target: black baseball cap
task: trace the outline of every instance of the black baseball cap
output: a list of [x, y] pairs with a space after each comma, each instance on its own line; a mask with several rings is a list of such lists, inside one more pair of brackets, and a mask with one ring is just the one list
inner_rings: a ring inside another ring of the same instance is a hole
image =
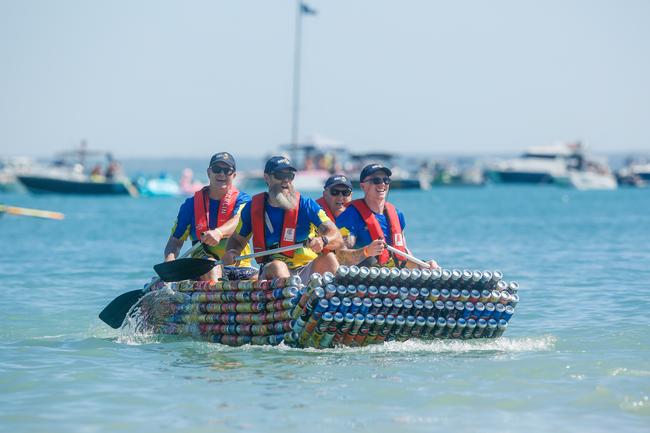
[[236, 170], [236, 166], [234, 157], [230, 153], [226, 152], [220, 152], [213, 155], [210, 160], [209, 167], [211, 167], [215, 164], [219, 162], [224, 163], [229, 166], [234, 170]]
[[387, 176], [392, 176], [392, 171], [388, 168], [380, 164], [374, 163], [375, 164], [370, 164], [365, 166], [362, 170], [360, 174], [360, 181], [362, 181], [367, 177], [373, 174], [378, 171], [384, 171], [389, 175]]
[[264, 173], [272, 173], [281, 170], [287, 169], [297, 171], [288, 158], [283, 156], [273, 156], [265, 163]]
[[349, 188], [350, 189], [352, 189], [352, 185], [350, 180], [345, 176], [343, 175], [338, 174], [336, 175], [330, 176], [326, 181], [323, 189], [327, 189], [333, 186], [339, 185], [343, 185]]

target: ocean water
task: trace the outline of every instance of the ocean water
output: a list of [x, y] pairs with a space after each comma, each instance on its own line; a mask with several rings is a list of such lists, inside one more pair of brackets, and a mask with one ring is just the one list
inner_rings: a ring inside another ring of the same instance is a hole
[[385, 432], [476, 431], [482, 428], [497, 431], [649, 431], [650, 420], [650, 190], [578, 191], [548, 187], [494, 187], [480, 188], [445, 188], [413, 192], [391, 191], [390, 199], [406, 213], [408, 243], [416, 256], [435, 259], [446, 268], [503, 270], [506, 279], [519, 281], [521, 301], [504, 337], [493, 341], [453, 341], [392, 343], [360, 349], [299, 350], [282, 347], [227, 347], [209, 343], [122, 334], [101, 323], [96, 314], [117, 295], [140, 287], [152, 276], [152, 265], [159, 262], [181, 199], [90, 198], [54, 196], [0, 195], [0, 202], [65, 212], [63, 222], [5, 215], [0, 220], [0, 320], [0, 431], [23, 432], [210, 432], [233, 431], [293, 432], [316, 431]]

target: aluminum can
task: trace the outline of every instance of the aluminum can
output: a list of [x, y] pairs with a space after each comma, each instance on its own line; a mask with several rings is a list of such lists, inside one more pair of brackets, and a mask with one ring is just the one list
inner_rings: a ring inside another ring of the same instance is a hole
[[359, 268], [359, 272], [358, 277], [360, 281], [367, 281], [369, 277], [370, 272], [369, 268], [365, 267], [366, 266], [362, 266], [360, 267]]
[[321, 274], [315, 272], [310, 275], [308, 283], [308, 286], [312, 288], [321, 287], [323, 286], [322, 282], [322, 278]]
[[325, 332], [330, 325], [333, 320], [333, 315], [328, 312], [324, 312], [318, 324], [314, 330], [311, 336], [310, 341], [310, 346], [315, 347], [320, 347], [320, 343], [323, 336]]
[[377, 297], [378, 295], [378, 290], [376, 286], [369, 286], [368, 289], [368, 294], [367, 292], [368, 297], [373, 298]]
[[334, 338], [334, 343], [341, 343], [345, 337], [348, 333], [354, 323], [355, 318], [353, 314], [348, 313], [344, 315], [343, 323], [339, 325], [338, 329]]
[[364, 298], [362, 301], [362, 305], [359, 311], [361, 314], [365, 315], [369, 313], [373, 305], [373, 301], [369, 298]]
[[364, 298], [364, 303], [366, 299], [372, 302], [372, 306], [369, 310], [369, 313], [375, 315], [380, 314], [383, 306], [383, 301], [379, 298], [373, 298], [372, 300], [369, 298]]
[[485, 310], [482, 316], [485, 320], [489, 320], [492, 316], [494, 314], [495, 308], [494, 304], [490, 302], [489, 302], [485, 304]]
[[395, 299], [399, 297], [400, 295], [399, 290], [396, 286], [393, 286], [389, 287], [389, 292], [387, 296], [391, 299]]
[[455, 328], [453, 329], [450, 335], [450, 338], [454, 338], [457, 339], [461, 338], [462, 334], [465, 329], [466, 325], [466, 320], [462, 318], [458, 318], [457, 321]]
[[379, 268], [375, 267], [371, 267], [370, 269], [369, 267], [369, 276], [368, 274], [369, 281], [373, 281], [378, 279], [380, 276], [381, 272]]
[[333, 314], [337, 312], [339, 309], [341, 304], [341, 300], [337, 297], [335, 296], [328, 300], [330, 301], [329, 302], [328, 311], [329, 311]]
[[445, 317], [450, 318], [455, 318], [455, 303], [452, 301], [448, 301], [446, 302], [445, 303]]
[[367, 290], [368, 290], [367, 286], [366, 286], [362, 284], [358, 284], [356, 288], [356, 295], [362, 298], [368, 297], [367, 296]]
[[495, 305], [495, 310], [493, 314], [492, 313], [492, 318], [498, 321], [502, 318], [503, 312], [504, 314], [506, 307], [502, 304], [500, 303]]
[[519, 301], [519, 295], [516, 293], [511, 295], [509, 305], [515, 308]]
[[407, 282], [410, 279], [411, 275], [411, 271], [407, 268], [403, 268], [399, 270], [400, 274], [399, 276], [399, 280], [403, 282]]
[[441, 272], [441, 276], [439, 280], [439, 288], [447, 288], [447, 286], [451, 279], [452, 273], [453, 272], [447, 269], [443, 269]]
[[464, 289], [460, 291], [460, 295], [458, 300], [462, 302], [466, 302], [468, 301], [470, 297], [470, 293], [468, 290]]
[[438, 318], [441, 317], [446, 317], [445, 303], [443, 301], [437, 300], [439, 301], [434, 302], [434, 316]]
[[506, 330], [508, 326], [507, 320], [501, 319], [498, 323], [496, 331], [494, 333], [494, 337], [497, 338], [502, 336]]
[[414, 316], [407, 316], [405, 320], [405, 323], [398, 335], [396, 339], [399, 341], [406, 341], [410, 336], [416, 323], [416, 320]]
[[426, 319], [421, 316], [416, 318], [415, 326], [414, 326], [411, 332], [411, 337], [416, 338], [420, 338], [425, 328], [426, 323]]
[[349, 311], [353, 314], [358, 314], [363, 304], [363, 301], [358, 297], [354, 297], [352, 300], [352, 304]]
[[496, 290], [492, 290], [491, 293], [489, 302], [493, 303], [494, 304], [498, 303], [500, 299], [500, 291]]
[[397, 339], [397, 337], [401, 332], [406, 322], [405, 316], [399, 315], [395, 317], [395, 324], [391, 333], [388, 337], [389, 340], [393, 339]]
[[368, 314], [364, 317], [364, 321], [361, 326], [354, 340], [353, 344], [357, 346], [365, 346], [365, 341], [369, 333], [371, 327], [374, 327], [375, 321], [374, 315]]
[[461, 280], [461, 288], [464, 288], [471, 287], [472, 281], [472, 272], [468, 270], [464, 270], [462, 271]]
[[424, 315], [424, 302], [418, 299], [416, 299], [413, 303], [413, 314], [416, 318]]
[[403, 300], [402, 314], [407, 316], [410, 315], [413, 308], [413, 303], [410, 299], [407, 299]]
[[357, 280], [358, 274], [359, 276], [360, 269], [358, 266], [354, 265], [350, 266], [349, 267], [349, 272], [347, 276], [347, 281], [350, 283], [354, 284]]
[[483, 271], [482, 273], [482, 277], [480, 282], [481, 290], [490, 288], [491, 287], [491, 283], [492, 277], [493, 275], [491, 271]]
[[473, 318], [478, 321], [478, 319], [482, 317], [485, 311], [485, 304], [481, 302], [478, 302], [474, 304], [474, 309], [475, 307], [474, 313], [472, 317]]
[[471, 286], [473, 287], [480, 283], [480, 282], [482, 278], [482, 274], [480, 271], [476, 270], [472, 272]]
[[429, 269], [422, 269], [421, 272], [420, 280], [420, 284], [425, 285], [430, 283], [430, 280], [432, 275], [432, 271]]
[[480, 302], [485, 303], [490, 302], [491, 295], [491, 291], [486, 289], [486, 290], [481, 291], [481, 294], [479, 300]]
[[[375, 344], [380, 333], [385, 324], [385, 317], [380, 314], [375, 316], [374, 321], [374, 325], [370, 327], [368, 334], [365, 341], [365, 344]], [[366, 319], [367, 321], [367, 316]]]
[[420, 288], [419, 291], [419, 298], [423, 300], [423, 301], [428, 299], [430, 294], [430, 290], [427, 288]]
[[342, 299], [343, 298], [347, 296], [347, 287], [343, 285], [339, 285], [338, 287], [337, 285], [337, 296]]
[[453, 318], [447, 318], [447, 322], [445, 327], [444, 336], [443, 338], [449, 338], [456, 326], [456, 320]]
[[391, 314], [395, 316], [399, 315], [403, 306], [403, 302], [401, 299], [397, 298], [392, 301], [393, 302], [393, 306], [390, 311], [389, 309], [389, 314]]
[[306, 324], [306, 323], [303, 319], [299, 317], [297, 320], [296, 318], [293, 329], [296, 335], [302, 334], [301, 333], [304, 328]]
[[470, 302], [465, 302], [464, 307], [464, 309], [462, 317], [467, 320], [474, 316], [475, 309], [475, 305]]
[[332, 298], [332, 297], [337, 295], [337, 288], [336, 286], [332, 284], [328, 284], [325, 288], [325, 298], [328, 299]]
[[519, 286], [518, 282], [514, 281], [513, 281], [508, 284], [508, 288], [507, 289], [510, 294], [514, 294], [518, 292], [519, 288]]
[[462, 271], [458, 270], [459, 269], [454, 269], [453, 271], [452, 269], [451, 277], [449, 281], [449, 288], [457, 288], [460, 286], [462, 275]]
[[499, 282], [497, 281], [501, 281], [503, 277], [503, 275], [501, 271], [495, 270], [497, 271], [493, 271], [492, 276], [492, 280], [493, 285], [495, 285]]
[[396, 284], [400, 279], [401, 272], [399, 268], [398, 268], [392, 267], [394, 268], [390, 268], [390, 272], [389, 279], [394, 284]]
[[439, 290], [434, 288], [435, 289], [431, 289], [430, 292], [429, 299], [433, 302], [435, 302], [439, 300], [440, 298], [440, 292]]
[[499, 291], [506, 291], [508, 287], [508, 285], [505, 281], [501, 280], [496, 284], [495, 289]]
[[464, 314], [465, 307], [465, 303], [460, 301], [456, 301], [454, 305], [455, 305], [455, 310], [454, 317], [457, 319], [462, 318]]
[[486, 338], [493, 338], [495, 333], [497, 329], [498, 324], [497, 321], [492, 318], [488, 320], [488, 324], [483, 336]]
[[388, 297], [389, 291], [388, 287], [384, 285], [383, 285], [379, 287], [379, 297], [383, 298]]
[[328, 272], [323, 273], [322, 278], [323, 284], [325, 285], [333, 283], [335, 280], [335, 275], [332, 273], [328, 271]]
[[469, 302], [474, 303], [479, 302], [480, 298], [480, 294], [481, 295], [479, 290], [474, 289], [470, 291]]
[[477, 322], [475, 330], [473, 334], [473, 338], [482, 338], [484, 333], [487, 326], [487, 322], [485, 319], [481, 318], [477, 320]]
[[357, 288], [355, 285], [349, 284], [346, 288], [346, 296], [353, 298], [356, 296], [357, 296]]
[[421, 270], [416, 268], [417, 269], [414, 269], [410, 270], [410, 276], [409, 281], [412, 283], [417, 284], [421, 284], [421, 277], [422, 273]]
[[339, 311], [343, 314], [347, 314], [350, 310], [352, 303], [351, 299], [346, 297], [342, 299], [341, 298], [341, 303], [339, 307]]
[[388, 298], [384, 298], [383, 301], [379, 298], [375, 299], [377, 300], [380, 306], [379, 309], [379, 313], [383, 315], [385, 315], [389, 314], [392, 310], [394, 304], [392, 299]]
[[432, 269], [434, 270], [430, 270], [431, 274], [431, 275], [428, 279], [428, 287], [433, 288], [439, 288], [441, 281], [442, 271], [439, 269]]
[[385, 319], [385, 323], [383, 327], [379, 328], [379, 333], [376, 339], [376, 343], [383, 343], [392, 331], [396, 321], [395, 317], [392, 315], [387, 315]]
[[384, 282], [388, 282], [391, 273], [390, 268], [385, 267], [381, 267], [380, 270], [380, 274], [378, 278], [379, 278], [382, 283]]
[[431, 300], [427, 299], [423, 304], [424, 308], [424, 315], [425, 317], [429, 317], [434, 316], [434, 304]]
[[422, 333], [421, 338], [433, 338], [433, 334], [436, 324], [436, 318], [432, 316], [429, 316], [428, 318], [427, 316], [425, 328]]
[[409, 289], [406, 287], [400, 287], [399, 290], [399, 298], [403, 300], [408, 298], [409, 294]]
[[435, 338], [444, 338], [444, 334], [446, 329], [447, 320], [443, 317], [439, 317], [436, 322], [436, 324], [432, 337]]
[[447, 289], [441, 289], [440, 292], [440, 298], [438, 298], [444, 302], [451, 300], [451, 295], [449, 290]]
[[418, 289], [413, 287], [414, 288], [410, 288], [408, 294], [408, 299], [412, 301], [414, 301], [418, 299], [419, 295], [419, 291]]
[[511, 306], [511, 305], [507, 305], [505, 310], [501, 318], [502, 319], [507, 321], [505, 322], [509, 321], [514, 313], [514, 307]]
[[473, 338], [473, 334], [476, 327], [476, 322], [475, 320], [471, 318], [467, 320], [466, 326], [462, 333], [461, 338], [465, 339], [469, 339]]
[[354, 317], [354, 322], [352, 326], [346, 335], [343, 340], [343, 344], [348, 346], [355, 345], [356, 337], [358, 334], [359, 330], [363, 324], [365, 320], [364, 316], [360, 314], [356, 314]]

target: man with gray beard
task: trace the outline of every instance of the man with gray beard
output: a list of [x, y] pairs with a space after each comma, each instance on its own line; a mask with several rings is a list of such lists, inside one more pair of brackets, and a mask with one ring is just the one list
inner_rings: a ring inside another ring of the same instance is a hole
[[224, 265], [231, 265], [252, 236], [254, 251], [258, 252], [305, 242], [304, 246], [294, 250], [262, 257], [257, 259], [261, 266], [260, 278], [267, 279], [297, 275], [305, 282], [312, 273], [335, 272], [338, 266], [336, 256], [331, 252], [320, 254], [326, 245], [329, 252], [343, 247], [342, 237], [337, 228], [319, 205], [312, 199], [301, 196], [294, 188], [293, 183], [296, 170], [287, 157], [275, 156], [267, 160], [264, 171], [264, 177], [268, 187], [268, 192], [257, 194], [242, 210], [239, 223], [228, 242], [223, 260]]

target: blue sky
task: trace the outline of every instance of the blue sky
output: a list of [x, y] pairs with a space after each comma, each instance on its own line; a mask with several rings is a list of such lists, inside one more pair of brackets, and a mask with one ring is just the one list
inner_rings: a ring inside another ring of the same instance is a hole
[[[303, 17], [301, 137], [318, 134], [337, 139], [356, 151], [377, 150], [432, 154], [479, 154], [518, 153], [526, 147], [562, 140], [582, 139], [593, 152], [650, 151], [650, 1], [522, 1], [309, 0], [319, 15]], [[118, 156], [203, 156], [223, 149], [241, 155], [261, 155], [290, 140], [294, 35], [296, 0], [83, 1], [0, 0], [0, 154], [44, 156], [75, 145], [84, 137], [93, 147], [111, 150]]]

